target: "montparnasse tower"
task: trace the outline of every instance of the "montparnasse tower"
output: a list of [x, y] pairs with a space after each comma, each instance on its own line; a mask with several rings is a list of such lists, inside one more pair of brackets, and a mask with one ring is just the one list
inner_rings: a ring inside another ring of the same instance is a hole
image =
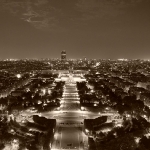
[[61, 60], [66, 60], [66, 51], [64, 49], [61, 53]]

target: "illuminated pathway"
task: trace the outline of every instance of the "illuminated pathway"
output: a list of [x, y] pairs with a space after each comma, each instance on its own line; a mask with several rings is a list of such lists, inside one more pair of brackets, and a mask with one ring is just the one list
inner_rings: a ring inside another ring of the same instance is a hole
[[76, 82], [70, 81], [65, 83], [62, 101], [60, 110], [61, 114], [57, 114], [57, 115], [53, 117], [57, 119], [57, 130], [54, 136], [55, 139], [52, 145], [52, 150], [57, 149], [62, 149], [83, 150], [83, 149], [86, 150], [87, 144], [87, 138], [83, 132], [82, 133], [83, 123], [83, 119], [82, 112], [80, 109], [80, 105], [77, 88], [76, 87]]

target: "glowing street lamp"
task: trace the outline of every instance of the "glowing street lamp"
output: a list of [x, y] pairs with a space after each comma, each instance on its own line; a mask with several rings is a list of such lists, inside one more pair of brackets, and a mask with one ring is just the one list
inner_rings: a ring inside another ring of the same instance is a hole
[[94, 104], [94, 106], [97, 106], [97, 104]]

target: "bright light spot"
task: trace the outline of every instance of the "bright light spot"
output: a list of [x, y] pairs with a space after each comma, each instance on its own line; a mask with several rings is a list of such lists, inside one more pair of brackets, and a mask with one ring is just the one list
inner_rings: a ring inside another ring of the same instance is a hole
[[100, 62], [97, 62], [96, 65], [96, 67], [100, 65]]
[[126, 117], [130, 117], [132, 115], [127, 114]]
[[50, 95], [51, 94], [51, 90], [49, 88], [48, 90], [48, 94]]
[[89, 130], [87, 129], [85, 129], [85, 132], [89, 132]]
[[25, 123], [25, 120], [22, 120], [22, 123]]
[[19, 141], [15, 139], [14, 138], [13, 142], [16, 143]]
[[102, 132], [107, 132], [111, 131], [111, 129], [103, 129]]
[[120, 58], [122, 59], [118, 59], [118, 61], [128, 61], [128, 59]]
[[138, 144], [141, 138], [137, 137], [139, 138], [135, 138], [135, 142]]
[[14, 132], [14, 129], [11, 129], [11, 132]]
[[41, 104], [43, 102], [39, 101], [38, 100], [38, 104]]
[[46, 89], [42, 89], [43, 94], [45, 95], [46, 93]]
[[57, 139], [58, 135], [59, 137], [58, 133], [55, 133], [54, 136], [55, 139]]
[[17, 78], [21, 78], [21, 74], [17, 74], [16, 76]]
[[26, 88], [26, 91], [29, 92], [31, 90], [28, 88]]
[[47, 106], [46, 102], [45, 104], [44, 102], [43, 106]]
[[81, 108], [82, 111], [85, 110], [85, 109], [82, 105]]
[[112, 135], [117, 136], [117, 133], [116, 132]]
[[107, 107], [104, 109], [109, 110], [109, 108]]
[[122, 127], [124, 125], [120, 124], [116, 124], [115, 127]]

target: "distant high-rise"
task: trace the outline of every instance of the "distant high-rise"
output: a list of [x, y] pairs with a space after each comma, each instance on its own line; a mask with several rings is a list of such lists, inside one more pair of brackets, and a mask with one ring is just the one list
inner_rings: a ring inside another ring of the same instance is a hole
[[61, 53], [61, 60], [66, 60], [66, 51], [64, 49]]

